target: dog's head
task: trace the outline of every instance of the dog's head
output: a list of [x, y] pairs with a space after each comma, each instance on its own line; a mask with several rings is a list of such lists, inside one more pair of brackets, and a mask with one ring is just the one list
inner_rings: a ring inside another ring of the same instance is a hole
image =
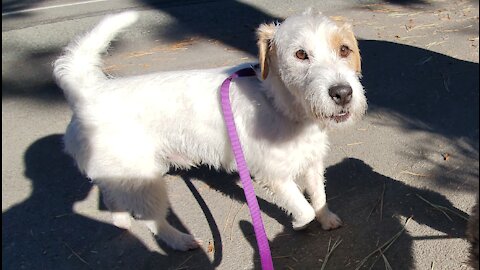
[[257, 29], [261, 75], [264, 80], [280, 80], [295, 101], [291, 103], [300, 104], [303, 116], [317, 121], [327, 125], [334, 125], [348, 123], [363, 116], [367, 108], [367, 104], [363, 88], [359, 80], [361, 73], [361, 59], [357, 41], [349, 24], [332, 20], [313, 10], [309, 10], [300, 15], [290, 17], [280, 24], [263, 24]]

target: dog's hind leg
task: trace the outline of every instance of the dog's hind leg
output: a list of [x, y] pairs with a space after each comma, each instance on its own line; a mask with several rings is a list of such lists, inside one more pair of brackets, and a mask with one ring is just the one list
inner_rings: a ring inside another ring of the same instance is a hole
[[[168, 213], [169, 203], [166, 187], [166, 183], [163, 179], [149, 180], [132, 180], [117, 182], [109, 181], [108, 184], [103, 183], [100, 187], [104, 195], [105, 199], [115, 206], [117, 210], [122, 209], [132, 212], [136, 218], [145, 222], [150, 231], [172, 248], [176, 250], [187, 250], [199, 247], [199, 241], [195, 239], [192, 235], [180, 232], [168, 223], [166, 219]], [[124, 217], [118, 215], [113, 217], [121, 219]], [[123, 214], [121, 211], [116, 214]]]
[[111, 192], [103, 191], [101, 189], [103, 197], [103, 201], [105, 205], [109, 210], [111, 212], [113, 223], [117, 227], [125, 229], [129, 229], [131, 226], [131, 216], [127, 209], [122, 207], [116, 202], [115, 197]]
[[194, 249], [199, 247], [200, 241], [196, 239], [191, 235], [186, 233], [181, 232], [169, 224], [166, 218], [168, 213], [169, 203], [165, 181], [162, 179], [153, 183], [149, 186], [142, 190], [142, 200], [137, 208], [137, 210], [144, 220], [146, 225], [151, 231], [154, 234], [172, 248], [178, 250], [187, 250]]

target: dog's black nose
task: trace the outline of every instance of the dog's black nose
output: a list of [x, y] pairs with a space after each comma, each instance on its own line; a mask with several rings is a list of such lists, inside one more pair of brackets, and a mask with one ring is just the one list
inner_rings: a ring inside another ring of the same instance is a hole
[[352, 97], [352, 88], [347, 85], [342, 84], [338, 85], [335, 85], [329, 88], [329, 94], [336, 104], [344, 106], [350, 102]]

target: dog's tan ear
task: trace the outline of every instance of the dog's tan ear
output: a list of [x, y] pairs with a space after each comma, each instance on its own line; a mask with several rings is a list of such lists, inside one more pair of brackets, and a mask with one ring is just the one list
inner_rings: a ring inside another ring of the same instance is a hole
[[353, 30], [352, 26], [348, 23], [343, 23], [340, 30], [344, 32], [352, 47], [352, 57], [351, 61], [354, 68], [357, 73], [357, 74], [361, 74], [361, 59], [360, 50], [358, 44], [358, 42], [353, 31]]
[[[337, 42], [344, 42], [350, 47], [351, 51], [351, 56], [349, 61], [351, 66], [356, 72], [357, 74], [361, 74], [361, 60], [360, 51], [358, 46], [358, 42], [353, 31], [352, 25], [344, 21], [342, 17], [336, 17], [338, 18], [330, 17], [336, 23], [339, 28], [339, 38]], [[337, 47], [342, 44], [336, 44]]]
[[273, 23], [268, 24], [263, 24], [258, 27], [257, 32], [257, 43], [259, 51], [259, 62], [261, 70], [262, 79], [264, 80], [267, 78], [269, 71], [269, 55], [272, 51], [272, 43], [275, 32], [277, 26]]

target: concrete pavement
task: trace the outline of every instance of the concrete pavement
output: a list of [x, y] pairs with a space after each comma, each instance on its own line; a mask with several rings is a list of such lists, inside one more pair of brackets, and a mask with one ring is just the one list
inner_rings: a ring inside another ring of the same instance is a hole
[[[304, 232], [293, 232], [289, 219], [257, 185], [260, 201], [276, 269], [321, 269], [330, 241], [343, 240], [329, 258], [326, 269], [353, 269], [368, 255], [401, 230], [408, 217], [412, 217], [401, 235], [384, 254], [393, 269], [466, 269], [467, 243], [464, 237], [465, 220], [460, 217], [467, 215], [473, 205], [479, 177], [478, 148], [478, 80], [479, 10], [477, 1], [464, 0], [444, 1], [196, 1], [59, 1], [4, 1], [2, 7], [2, 24], [2, 268], [10, 269], [259, 269], [259, 259], [247, 208], [236, 176], [202, 169], [174, 173], [168, 179], [172, 204], [171, 223], [205, 241], [202, 249], [185, 253], [172, 251], [159, 242], [138, 222], [127, 232], [111, 225], [110, 217], [101, 203], [98, 190], [79, 174], [72, 161], [61, 151], [61, 137], [70, 118], [71, 113], [60, 91], [51, 80], [51, 63], [72, 37], [91, 28], [104, 14], [129, 9], [140, 10], [140, 21], [119, 37], [105, 58], [106, 71], [119, 76], [166, 70], [218, 67], [255, 60], [256, 49], [253, 30], [259, 23], [276, 20], [304, 10], [308, 6], [316, 6], [329, 16], [340, 16], [351, 22], [360, 41], [364, 84], [369, 102], [369, 111], [364, 120], [351, 128], [331, 132], [331, 148], [326, 166], [327, 192], [330, 208], [342, 217], [345, 223], [343, 228], [329, 232], [322, 231], [318, 224], [313, 224]], [[369, 259], [364, 268], [385, 269], [384, 259], [377, 256]], [[441, 212], [430, 204], [446, 207], [459, 215]]]

